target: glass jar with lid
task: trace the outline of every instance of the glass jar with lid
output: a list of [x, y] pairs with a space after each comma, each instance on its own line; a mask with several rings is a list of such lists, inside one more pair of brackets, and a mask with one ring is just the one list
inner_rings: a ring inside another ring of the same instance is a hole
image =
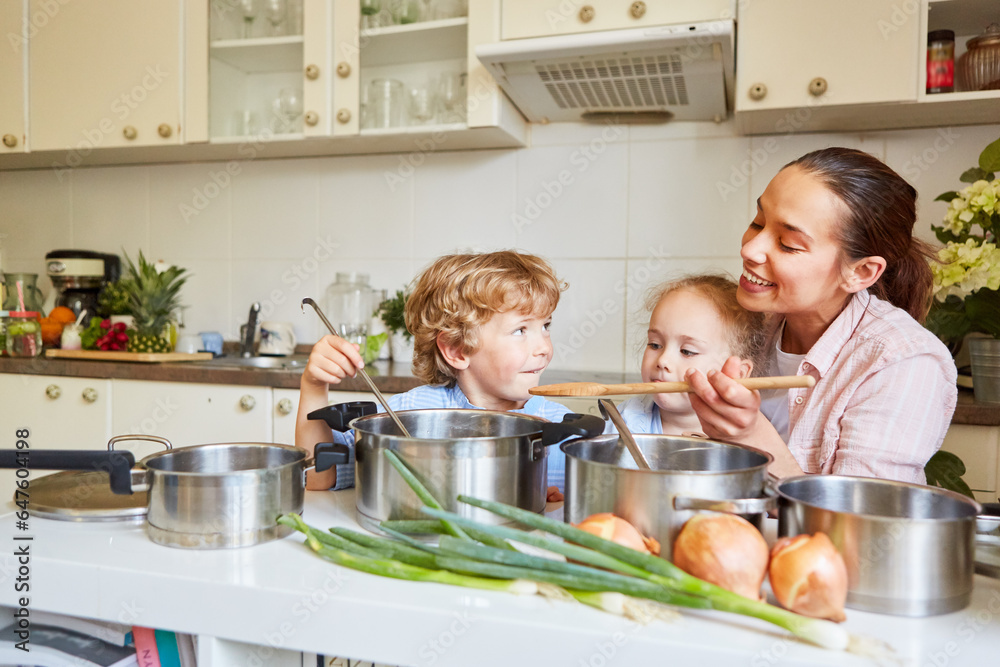
[[6, 350], [9, 357], [35, 357], [41, 354], [42, 348], [41, 325], [39, 319], [39, 311], [10, 311], [6, 320]]
[[353, 272], [337, 272], [335, 281], [326, 289], [324, 310], [331, 323], [343, 338], [364, 348], [369, 330], [369, 324], [375, 308], [375, 291], [370, 287], [368, 274]]
[[958, 69], [960, 83], [965, 90], [974, 91], [1000, 89], [1000, 24], [994, 23], [987, 28], [983, 34], [966, 41], [967, 51], [959, 58]]

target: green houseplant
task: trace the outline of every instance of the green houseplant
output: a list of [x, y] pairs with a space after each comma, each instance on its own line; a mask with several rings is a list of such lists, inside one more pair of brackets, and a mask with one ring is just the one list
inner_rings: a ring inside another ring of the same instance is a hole
[[936, 201], [946, 201], [949, 205], [941, 225], [931, 225], [936, 237], [944, 244], [931, 266], [934, 278], [934, 299], [925, 325], [945, 342], [955, 354], [966, 335], [978, 333], [1000, 340], [1000, 250], [997, 246], [997, 233], [1000, 229], [1000, 179], [995, 178], [995, 172], [1000, 171], [1000, 138], [987, 146], [979, 157], [979, 165], [961, 174], [960, 181], [971, 184], [960, 191], [950, 191], [937, 196]]
[[385, 325], [391, 335], [390, 342], [393, 361], [407, 363], [412, 360], [412, 334], [406, 329], [405, 318], [405, 307], [410, 292], [398, 289], [393, 296], [381, 302], [376, 312]]

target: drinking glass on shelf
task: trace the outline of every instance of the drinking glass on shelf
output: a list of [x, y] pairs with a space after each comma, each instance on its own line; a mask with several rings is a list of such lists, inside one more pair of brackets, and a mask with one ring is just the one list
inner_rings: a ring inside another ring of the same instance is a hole
[[461, 17], [467, 15], [467, 5], [461, 0], [430, 0], [429, 7], [430, 19], [435, 20], [440, 20]]
[[414, 123], [420, 125], [426, 124], [435, 118], [437, 109], [437, 98], [433, 87], [429, 85], [414, 88], [409, 91], [408, 104], [410, 116]]
[[392, 19], [395, 24], [411, 24], [421, 21], [421, 3], [417, 0], [392, 0], [391, 10]]
[[279, 131], [283, 133], [289, 133], [296, 131], [296, 120], [302, 116], [304, 107], [303, 106], [302, 91], [296, 88], [291, 87], [281, 88], [274, 104], [275, 111], [281, 121], [281, 125]]
[[234, 113], [231, 131], [232, 136], [240, 137], [257, 135], [260, 129], [256, 112], [248, 110], [239, 110]]
[[286, 18], [288, 8], [285, 0], [264, 0], [264, 14], [271, 26], [270, 35], [277, 36], [285, 33], [283, 24]]
[[466, 96], [466, 72], [456, 71], [441, 72], [437, 78], [437, 95], [442, 111], [442, 122], [449, 123], [465, 122]]
[[252, 38], [253, 24], [260, 12], [261, 6], [261, 0], [237, 0], [239, 9], [243, 19], [243, 28], [242, 35], [244, 39]]
[[287, 16], [286, 20], [287, 32], [290, 35], [303, 35], [303, 19], [304, 15], [303, 0], [287, 0]]
[[404, 93], [404, 86], [402, 82], [392, 79], [374, 79], [369, 83], [368, 97], [370, 128], [386, 128], [403, 126], [405, 118]]
[[378, 15], [382, 8], [382, 0], [360, 0], [360, 9], [362, 16], [374, 16]]

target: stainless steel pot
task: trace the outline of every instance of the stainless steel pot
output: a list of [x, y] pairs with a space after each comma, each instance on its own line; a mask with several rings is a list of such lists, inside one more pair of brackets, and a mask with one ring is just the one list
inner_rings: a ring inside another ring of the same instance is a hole
[[776, 484], [779, 509], [779, 535], [789, 536], [820, 531], [826, 533], [844, 558], [848, 572], [848, 596], [846, 606], [853, 609], [904, 616], [923, 617], [960, 610], [969, 604], [973, 586], [976, 520], [981, 509], [978, 503], [962, 495], [934, 487], [870, 478], [829, 475], [790, 477]]
[[[173, 449], [167, 439], [146, 435], [125, 435], [111, 438], [107, 451], [31, 451], [31, 469], [98, 470], [107, 471], [111, 490], [117, 494], [147, 493], [147, 533], [153, 542], [167, 546], [198, 549], [212, 549], [248, 546], [285, 536], [292, 530], [277, 523], [277, 518], [284, 513], [302, 511], [306, 469], [312, 464], [304, 450], [286, 445], [263, 443], [236, 443], [210, 444]], [[131, 452], [115, 450], [116, 444], [133, 440], [145, 440], [162, 444], [168, 450], [147, 456], [135, 466]], [[316, 461], [320, 470], [348, 460], [347, 448], [332, 448]], [[5, 458], [0, 455], [0, 467], [7, 467]]]
[[[456, 495], [464, 494], [505, 503], [536, 512], [543, 511], [546, 503], [547, 447], [573, 437], [593, 435], [603, 430], [605, 422], [594, 416], [569, 414], [560, 424], [524, 414], [473, 409], [437, 409], [398, 411], [397, 415], [412, 437], [401, 436], [390, 416], [384, 413], [374, 414], [375, 404], [363, 402], [334, 405], [311, 413], [310, 418], [322, 419], [337, 431], [354, 430], [356, 463], [355, 474], [357, 520], [364, 528], [378, 532], [378, 522], [389, 519], [427, 518], [419, 511], [423, 504], [382, 454], [387, 448], [397, 452], [444, 508], [485, 523], [498, 523], [506, 521], [492, 513], [457, 502]], [[321, 444], [314, 450], [319, 457], [329, 445]]]
[[756, 516], [758, 527], [760, 516], [775, 503], [773, 498], [766, 495], [767, 465], [773, 460], [769, 454], [745, 447], [692, 437], [635, 434], [634, 439], [651, 466], [651, 470], [639, 470], [616, 433], [561, 445], [566, 457], [566, 487], [564, 513], [566, 521], [576, 523], [595, 513], [610, 512], [630, 522], [644, 535], [653, 537], [661, 543], [661, 557], [671, 560], [673, 542], [684, 523], [698, 510], [708, 509]]

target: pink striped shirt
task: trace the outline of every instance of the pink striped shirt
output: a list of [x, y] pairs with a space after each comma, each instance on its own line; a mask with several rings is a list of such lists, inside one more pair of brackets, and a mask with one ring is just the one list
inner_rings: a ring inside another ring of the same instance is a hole
[[[858, 293], [805, 356], [797, 374], [809, 374], [817, 380], [814, 388], [789, 390], [789, 450], [806, 473], [831, 473], [883, 478], [925, 484], [926, 480], [923, 469], [929, 458], [939, 449], [949, 427], [957, 402], [956, 369], [948, 348], [904, 311], [863, 291]], [[767, 349], [774, 350], [774, 336], [782, 329], [778, 320]]]

